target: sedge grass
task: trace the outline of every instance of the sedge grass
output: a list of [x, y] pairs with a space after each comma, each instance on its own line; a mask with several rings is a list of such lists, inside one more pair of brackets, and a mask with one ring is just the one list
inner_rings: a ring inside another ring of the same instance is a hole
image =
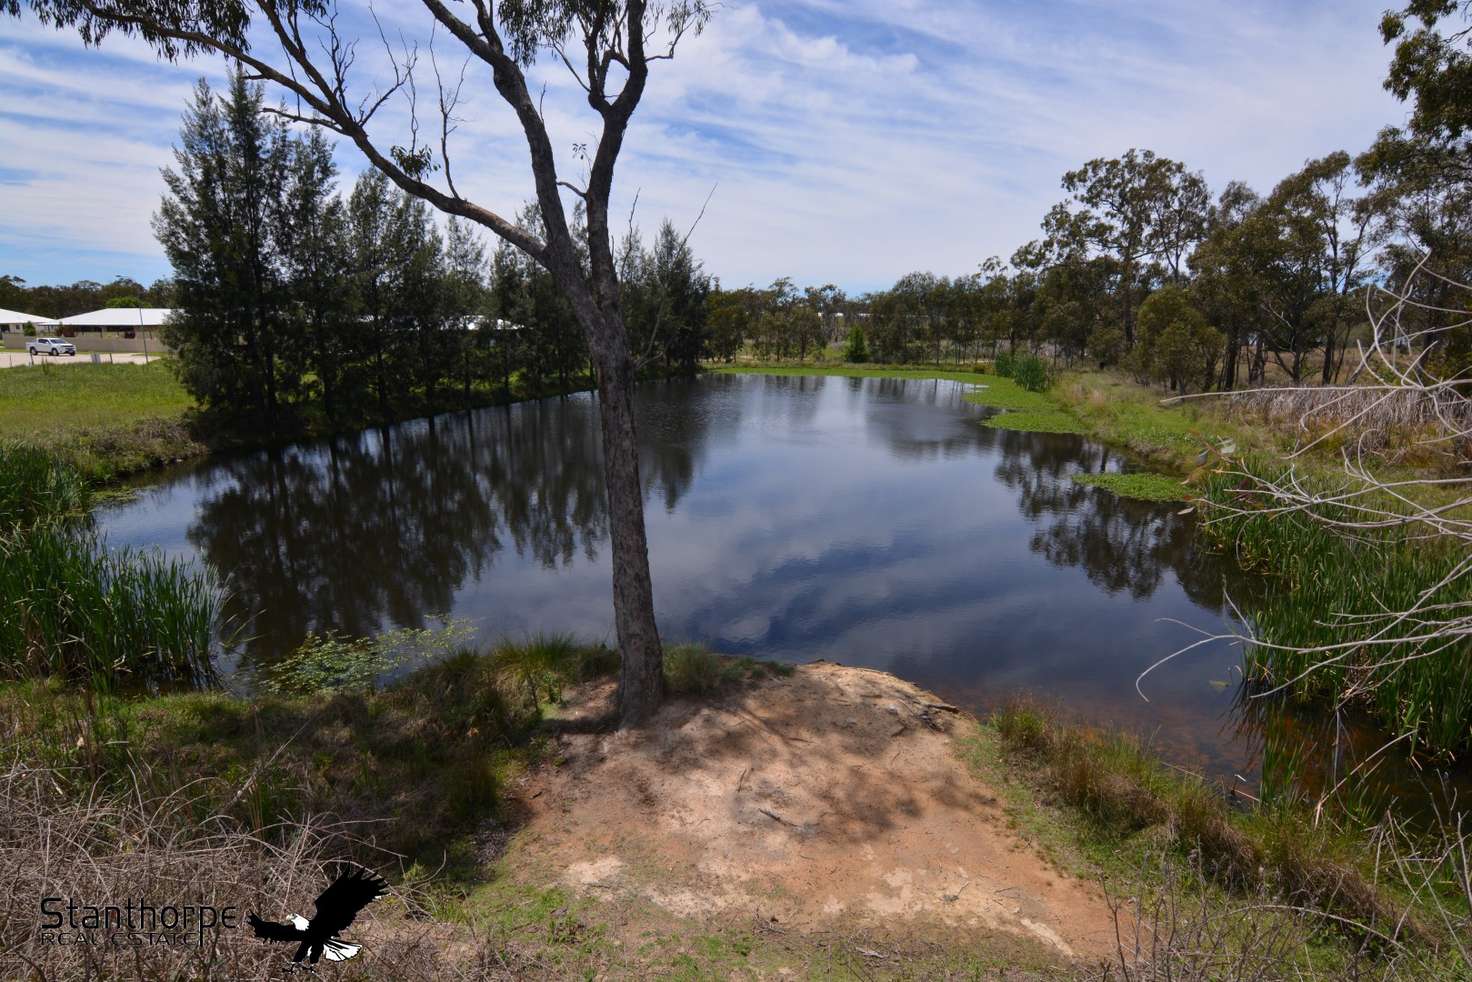
[[0, 445], [0, 599], [0, 677], [45, 676], [107, 689], [207, 684], [213, 680], [212, 658], [224, 621], [224, 592], [211, 574], [154, 552], [109, 549], [86, 515], [87, 484], [76, 469], [48, 451], [16, 444]]

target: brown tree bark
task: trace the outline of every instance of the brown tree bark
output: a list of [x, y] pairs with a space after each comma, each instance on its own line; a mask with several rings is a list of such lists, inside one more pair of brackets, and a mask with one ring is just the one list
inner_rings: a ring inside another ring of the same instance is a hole
[[619, 696], [619, 709], [622, 725], [637, 725], [647, 720], [659, 706], [663, 693], [662, 650], [655, 617], [647, 543], [637, 433], [633, 405], [634, 368], [621, 322], [616, 327], [605, 322], [600, 332], [604, 342], [596, 356], [604, 464], [609, 509], [615, 625], [621, 654]]

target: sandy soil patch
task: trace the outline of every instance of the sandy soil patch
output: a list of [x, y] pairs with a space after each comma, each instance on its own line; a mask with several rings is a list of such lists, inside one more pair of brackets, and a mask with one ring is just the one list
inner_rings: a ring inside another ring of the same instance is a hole
[[[632, 897], [682, 917], [718, 921], [752, 917], [798, 931], [867, 930], [934, 939], [949, 935], [975, 943], [977, 931], [1003, 932], [1034, 941], [1069, 959], [1094, 960], [1114, 953], [1114, 924], [1099, 890], [1056, 871], [1010, 829], [999, 803], [956, 754], [951, 732], [968, 719], [925, 692], [884, 673], [820, 663], [801, 667], [790, 677], [765, 678], [714, 702], [669, 704], [644, 731], [561, 735], [560, 762], [529, 775], [522, 791], [528, 809], [527, 822], [511, 845], [510, 868], [549, 870], [565, 887], [606, 901]], [[572, 714], [596, 712], [610, 694], [606, 685], [570, 707]]]

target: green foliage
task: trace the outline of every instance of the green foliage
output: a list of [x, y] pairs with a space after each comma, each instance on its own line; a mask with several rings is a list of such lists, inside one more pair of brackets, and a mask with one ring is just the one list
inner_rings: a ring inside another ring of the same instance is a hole
[[1052, 375], [1046, 361], [1032, 354], [1008, 351], [998, 353], [994, 361], [994, 370], [997, 375], [1011, 379], [1023, 388], [1031, 392], [1045, 392], [1052, 383]]
[[126, 688], [205, 684], [214, 678], [212, 659], [218, 629], [223, 621], [223, 591], [209, 574], [155, 553], [108, 549], [97, 534], [83, 523], [48, 520], [28, 528], [0, 532], [0, 595], [7, 599], [0, 607], [0, 674], [11, 679], [38, 673], [107, 688]]
[[505, 821], [500, 794], [508, 778], [538, 756], [538, 714], [507, 697], [488, 658], [461, 650], [381, 688], [287, 696], [265, 690], [247, 699], [217, 691], [106, 699], [41, 680], [0, 686], [0, 718], [6, 722], [8, 745], [26, 761], [45, 761], [76, 783], [68, 789], [79, 795], [115, 793], [151, 798], [190, 788], [182, 803], [203, 824], [223, 815], [274, 841], [290, 828], [280, 824], [312, 813], [363, 824], [369, 835], [350, 836], [341, 844], [362, 861], [381, 863], [385, 849], [456, 878], [483, 876], [484, 858], [475, 838], [491, 822]]
[[686, 644], [667, 647], [664, 654], [664, 678], [666, 694], [673, 696], [706, 696], [736, 684], [768, 676], [786, 677], [792, 674], [792, 665], [719, 655], [699, 645]]
[[266, 690], [286, 695], [343, 692], [372, 692], [393, 675], [446, 656], [458, 649], [474, 632], [466, 621], [447, 621], [437, 628], [403, 628], [381, 633], [370, 638], [350, 638], [335, 632], [322, 634], [310, 633], [294, 651], [259, 671], [259, 680]]
[[[1301, 700], [1338, 706], [1349, 699], [1394, 733], [1411, 733], [1416, 744], [1436, 753], [1460, 753], [1472, 747], [1472, 682], [1462, 647], [1418, 639], [1436, 635], [1437, 618], [1446, 616], [1462, 598], [1455, 580], [1447, 587], [1445, 580], [1466, 558], [1453, 542], [1410, 537], [1401, 525], [1364, 529], [1351, 540], [1300, 514], [1256, 514], [1243, 490], [1253, 482], [1219, 473], [1206, 486], [1207, 501], [1227, 506], [1203, 527], [1207, 536], [1245, 568], [1264, 575], [1264, 590], [1250, 610], [1254, 634], [1264, 643], [1247, 650], [1248, 679], [1267, 686], [1286, 685]], [[1354, 645], [1366, 633], [1368, 620], [1387, 611], [1409, 610], [1424, 597], [1429, 620], [1374, 621], [1378, 644]], [[1269, 479], [1287, 479], [1287, 466], [1251, 459], [1242, 466]], [[1324, 505], [1321, 514], [1353, 521], [1358, 515], [1342, 507]], [[1292, 479], [1329, 492], [1329, 484], [1296, 472]], [[1327, 654], [1291, 650], [1325, 645], [1346, 645]], [[1402, 505], [1387, 496], [1380, 504], [1391, 512]]]
[[[67, 285], [28, 285], [19, 277], [0, 275], [0, 307], [57, 319], [102, 308], [127, 307], [135, 306], [165, 308], [172, 306], [172, 284], [167, 280], [159, 280], [148, 287], [128, 277], [120, 276], [107, 283], [85, 280]], [[36, 336], [34, 325], [28, 325], [23, 332], [28, 336]]]
[[1122, 329], [1114, 324], [1101, 324], [1088, 337], [1088, 352], [1101, 368], [1117, 364], [1125, 353], [1125, 337]]
[[1191, 490], [1177, 479], [1167, 475], [1144, 472], [1073, 474], [1074, 483], [1102, 488], [1121, 497], [1160, 502], [1188, 500], [1191, 496]]
[[848, 363], [861, 364], [868, 361], [869, 355], [864, 332], [862, 326], [856, 322], [849, 330], [844, 351], [843, 360]]
[[84, 479], [68, 464], [42, 450], [0, 444], [0, 598], [0, 677], [49, 676], [109, 689], [205, 684], [214, 678], [212, 658], [222, 621], [224, 594], [212, 576], [155, 553], [108, 549], [85, 514], [89, 498]]
[[1051, 384], [1051, 374], [1046, 362], [1042, 359], [1031, 355], [1025, 355], [1016, 359], [1012, 365], [1011, 376], [1021, 387], [1032, 392], [1044, 392]]
[[43, 518], [79, 517], [85, 514], [90, 502], [90, 494], [85, 481], [76, 469], [65, 464], [52, 452], [36, 447], [9, 441], [0, 441], [0, 529], [29, 525]]
[[1018, 355], [1011, 350], [998, 352], [993, 361], [993, 372], [997, 375], [1004, 378], [1012, 378]]
[[632, 349], [658, 359], [665, 370], [693, 376], [700, 360], [712, 352], [708, 320], [712, 281], [684, 238], [667, 219], [661, 225], [652, 249], [642, 251], [636, 232], [625, 242], [620, 269], [621, 306]]
[[534, 707], [544, 702], [560, 704], [564, 687], [614, 672], [618, 665], [618, 653], [602, 645], [590, 646], [581, 644], [568, 634], [539, 634], [523, 641], [502, 640], [491, 652], [489, 659], [507, 691], [520, 694], [526, 705]]
[[1424, 929], [1413, 915], [1402, 919], [1400, 899], [1376, 880], [1377, 853], [1375, 843], [1359, 843], [1336, 832], [1328, 823], [1318, 823], [1310, 811], [1286, 806], [1250, 814], [1236, 813], [1218, 788], [1197, 776], [1168, 767], [1134, 738], [1065, 725], [1034, 704], [1012, 702], [993, 714], [987, 724], [996, 732], [1015, 773], [1031, 775], [1029, 780], [1082, 815], [1095, 830], [1116, 843], [1151, 834], [1182, 858], [1195, 857], [1206, 876], [1223, 888], [1252, 896], [1264, 891], [1284, 890], [1300, 903], [1351, 921], [1346, 925], [1399, 925], [1404, 936], [1425, 940]]
[[1224, 343], [1222, 335], [1207, 324], [1204, 316], [1195, 306], [1186, 290], [1169, 285], [1156, 291], [1140, 306], [1137, 328], [1137, 343], [1132, 355], [1132, 363], [1139, 374], [1183, 393], [1191, 383], [1204, 386], [1211, 383]]

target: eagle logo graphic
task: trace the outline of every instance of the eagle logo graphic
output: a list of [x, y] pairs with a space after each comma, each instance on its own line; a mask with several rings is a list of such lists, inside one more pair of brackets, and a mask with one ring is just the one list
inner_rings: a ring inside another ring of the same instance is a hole
[[324, 954], [329, 961], [344, 961], [358, 954], [362, 946], [342, 940], [340, 935], [365, 907], [388, 892], [388, 884], [377, 874], [361, 869], [352, 869], [341, 873], [315, 900], [315, 915], [309, 920], [294, 914], [289, 924], [263, 920], [253, 912], [248, 915], [248, 921], [256, 937], [269, 942], [298, 944], [291, 962], [315, 965]]

